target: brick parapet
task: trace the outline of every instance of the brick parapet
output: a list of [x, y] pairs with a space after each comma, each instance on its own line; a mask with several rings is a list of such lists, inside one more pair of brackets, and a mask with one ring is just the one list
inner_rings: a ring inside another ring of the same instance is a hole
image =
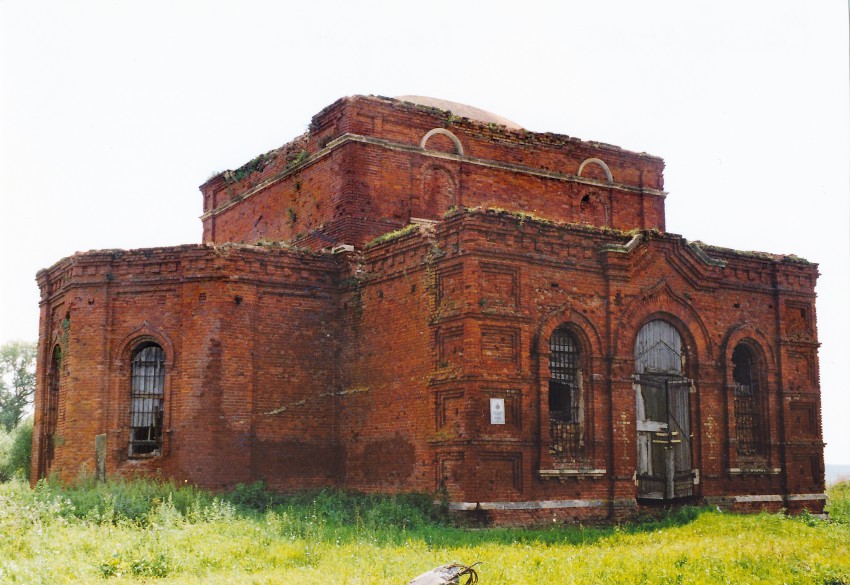
[[[276, 284], [285, 287], [309, 291], [314, 290], [336, 291], [338, 277], [338, 260], [331, 254], [319, 254], [278, 245], [255, 246], [232, 244], [217, 245], [201, 245], [131, 250], [104, 250], [79, 253], [61, 260], [49, 268], [39, 272], [37, 277], [42, 294], [42, 302], [48, 301], [52, 296], [66, 293], [70, 288], [95, 287], [105, 284], [120, 286], [144, 285], [152, 283], [167, 284], [197, 280], [224, 279], [248, 283], [261, 282], [265, 285]], [[300, 278], [308, 277], [311, 283], [305, 288]]]
[[644, 153], [634, 153], [615, 146], [552, 133], [538, 133], [456, 117], [446, 110], [375, 96], [352, 96], [338, 101], [313, 117], [310, 129], [319, 143], [346, 133], [365, 135], [397, 142], [418, 145], [421, 138], [432, 128], [445, 128], [457, 134], [464, 146], [464, 151], [474, 156], [479, 152], [484, 159], [517, 161], [536, 168], [563, 168], [564, 163], [571, 165], [572, 174], [577, 174], [580, 163], [595, 156], [620, 164], [609, 164], [612, 174], [627, 177], [624, 183], [641, 186], [641, 170], [643, 174], [643, 186], [663, 190], [663, 159]]
[[[437, 139], [424, 148], [419, 141], [440, 121], [430, 113], [414, 109], [422, 127], [407, 119], [412, 110], [397, 101], [357, 97], [336, 103], [343, 112], [333, 115], [336, 131], [318, 130], [318, 138], [303, 136], [292, 143], [257, 158], [235, 171], [228, 171], [204, 184], [204, 241], [239, 241], [251, 244], [263, 239], [303, 242], [316, 248], [342, 244], [360, 245], [384, 232], [403, 226], [412, 216], [438, 219], [451, 207], [480, 205], [530, 211], [559, 220], [571, 220], [623, 228], [664, 228], [662, 178], [663, 162], [657, 158], [569, 138], [493, 128], [469, 120], [450, 125], [468, 145], [462, 154], [442, 150]], [[365, 119], [381, 120], [380, 124], [368, 124]], [[511, 140], [503, 140], [505, 131], [512, 135]]]

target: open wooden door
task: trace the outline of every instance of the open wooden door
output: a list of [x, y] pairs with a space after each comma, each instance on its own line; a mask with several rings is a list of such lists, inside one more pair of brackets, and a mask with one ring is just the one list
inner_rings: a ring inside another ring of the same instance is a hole
[[691, 382], [684, 376], [681, 338], [676, 330], [666, 322], [658, 320], [649, 322], [639, 333], [635, 348], [638, 463], [637, 476], [639, 498], [654, 500], [668, 500], [692, 495], [694, 482], [691, 459], [690, 408], [690, 392]]

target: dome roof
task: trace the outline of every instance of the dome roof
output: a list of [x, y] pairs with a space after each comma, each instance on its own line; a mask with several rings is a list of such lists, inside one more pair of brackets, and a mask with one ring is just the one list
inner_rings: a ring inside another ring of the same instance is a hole
[[395, 99], [429, 107], [450, 111], [454, 115], [458, 117], [463, 117], [486, 123], [494, 123], [499, 125], [503, 125], [511, 129], [521, 129], [522, 126], [506, 118], [475, 107], [450, 101], [425, 96], [407, 95], [395, 97]]

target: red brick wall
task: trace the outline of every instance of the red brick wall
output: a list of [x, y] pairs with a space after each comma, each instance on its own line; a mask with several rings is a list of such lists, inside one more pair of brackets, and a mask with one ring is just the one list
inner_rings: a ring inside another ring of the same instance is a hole
[[[335, 477], [336, 469], [332, 395], [338, 383], [335, 359], [337, 337], [336, 259], [293, 253], [277, 247], [188, 247], [79, 255], [66, 259], [39, 276], [44, 290], [56, 290], [43, 297], [41, 345], [52, 349], [54, 338], [64, 349], [67, 380], [62, 386], [57, 448], [52, 470], [70, 481], [85, 467], [94, 472], [94, 435], [105, 433], [108, 439], [107, 469], [110, 474], [162, 473], [214, 488], [262, 478], [277, 487], [325, 485]], [[129, 365], [132, 348], [141, 338], [156, 341], [166, 350], [165, 431], [162, 457], [128, 459]], [[47, 377], [42, 372], [37, 393], [38, 404], [43, 404]], [[42, 408], [36, 411], [36, 428], [43, 424]], [[62, 324], [66, 313], [70, 314], [69, 325]], [[310, 464], [292, 465], [292, 459]]]
[[[794, 390], [793, 372], [784, 371], [777, 360], [777, 323], [786, 320], [778, 305], [813, 307], [814, 265], [765, 256], [749, 256], [708, 249], [727, 265], [706, 260], [680, 237], [646, 233], [633, 249], [598, 253], [607, 245], [625, 245], [631, 236], [521, 221], [507, 213], [457, 215], [443, 223], [435, 242], [414, 233], [366, 253], [382, 260], [366, 264], [359, 311], [369, 338], [351, 346], [353, 353], [365, 352], [368, 373], [392, 380], [381, 371], [428, 372], [422, 355], [429, 347], [434, 365], [428, 380], [430, 412], [418, 398], [407, 406], [396, 390], [385, 389], [387, 400], [395, 400], [405, 415], [404, 429], [428, 435], [436, 482], [445, 484], [453, 500], [496, 501], [633, 498], [636, 443], [632, 351], [637, 330], [650, 318], [668, 319], [680, 329], [687, 351], [687, 375], [696, 381], [691, 403], [694, 468], [700, 470], [697, 497], [758, 494], [816, 493], [823, 488], [819, 457], [817, 384], [810, 376], [808, 390]], [[587, 442], [581, 457], [567, 460], [553, 457], [546, 447], [546, 336], [557, 323], [570, 323], [582, 332], [589, 354], [585, 374]], [[767, 356], [764, 366], [764, 457], [744, 461], [736, 455], [730, 353], [741, 339], [758, 344]], [[427, 320], [431, 332], [430, 345], [420, 340], [396, 353], [414, 362], [384, 362], [401, 330], [423, 329]], [[421, 299], [411, 311], [405, 288], [423, 283], [432, 290], [433, 313], [424, 316]], [[507, 425], [490, 426], [488, 417], [490, 397], [506, 399]], [[428, 255], [407, 254], [417, 267], [398, 261], [399, 250], [409, 249], [413, 240], [430, 247]], [[541, 479], [539, 469], [573, 469], [560, 479]], [[815, 331], [803, 319], [800, 344], [809, 344]], [[371, 406], [360, 413], [363, 426], [373, 425]], [[394, 286], [385, 278], [400, 271], [406, 280]], [[392, 427], [380, 431], [385, 436], [399, 436]], [[782, 293], [773, 286], [774, 278], [783, 282]], [[787, 415], [791, 404], [800, 422]], [[415, 461], [427, 464], [416, 449]]]
[[[638, 235], [528, 220], [505, 212], [455, 213], [435, 228], [419, 228], [354, 254], [314, 255], [268, 246], [196, 247], [76, 255], [39, 274], [43, 292], [41, 357], [59, 343], [66, 355], [56, 455], [51, 468], [67, 480], [94, 466], [93, 436], [107, 433], [109, 474], [158, 473], [216, 488], [261, 479], [281, 490], [326, 485], [383, 491], [444, 489], [453, 502], [494, 502], [493, 519], [545, 517], [549, 512], [501, 509], [499, 502], [562, 502], [551, 513], [556, 519], [606, 517], [635, 498], [636, 443], [633, 346], [638, 329], [651, 318], [665, 319], [678, 329], [685, 345], [687, 376], [695, 381], [690, 400], [694, 468], [700, 470], [694, 496], [739, 507], [774, 505], [760, 496], [816, 494], [824, 490], [813, 288], [817, 267], [797, 260], [690, 246], [679, 236], [645, 232]], [[143, 337], [158, 340], [168, 354], [166, 433], [162, 457], [127, 459], [129, 357], [133, 342]], [[561, 324], [569, 324], [582, 345], [585, 442], [579, 454], [565, 458], [548, 450], [548, 335]], [[735, 442], [730, 351], [744, 340], [763, 351], [764, 449], [762, 457], [738, 457]], [[489, 424], [490, 398], [505, 400], [506, 425]], [[790, 499], [788, 508], [818, 510], [822, 500]], [[41, 415], [37, 405], [35, 474], [39, 472]], [[37, 403], [43, 404], [47, 378], [41, 365]]]

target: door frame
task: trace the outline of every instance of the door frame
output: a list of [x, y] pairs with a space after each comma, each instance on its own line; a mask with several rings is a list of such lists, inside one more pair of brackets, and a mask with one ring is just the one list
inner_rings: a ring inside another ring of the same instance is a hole
[[[680, 373], [660, 372], [646, 372], [635, 375], [637, 447], [638, 460], [635, 478], [638, 490], [638, 499], [665, 501], [694, 496], [695, 476], [693, 466], [693, 447], [690, 418], [692, 381]], [[644, 392], [651, 389], [655, 392]]]

